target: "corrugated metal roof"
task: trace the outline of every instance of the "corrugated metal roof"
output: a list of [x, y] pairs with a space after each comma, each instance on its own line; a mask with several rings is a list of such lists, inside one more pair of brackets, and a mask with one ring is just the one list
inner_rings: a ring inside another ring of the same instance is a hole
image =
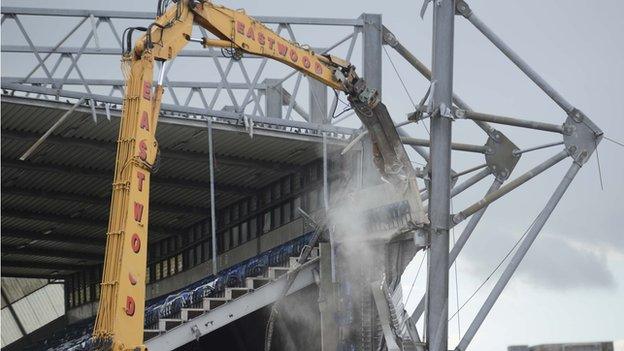
[[3, 267], [3, 275], [13, 275], [24, 276], [33, 275], [33, 276], [42, 274], [48, 276], [53, 277], [57, 277], [61, 278], [65, 275], [70, 274], [76, 270], [72, 269], [66, 269], [54, 267], [52, 269], [52, 265], [58, 264], [58, 262], [45, 263], [51, 265], [51, 268], [47, 268], [35, 267], [37, 268], [23, 267], [18, 268], [12, 267]]
[[[40, 266], [47, 263], [84, 264], [77, 259], [28, 254], [28, 249], [53, 250], [60, 252], [103, 252], [102, 246], [73, 242], [69, 238], [91, 238], [104, 240], [108, 218], [119, 118], [114, 116], [111, 121], [99, 117], [96, 125], [88, 109], [79, 108], [42, 144], [26, 163], [17, 160], [71, 105], [70, 103], [21, 98], [11, 98], [2, 100], [2, 188], [8, 192], [2, 196], [2, 229], [19, 230], [37, 234], [37, 240], [22, 238], [18, 235], [3, 236], [2, 243], [8, 247], [23, 247], [24, 253], [3, 254], [2, 260], [35, 262]], [[209, 176], [207, 128], [204, 123], [186, 125], [170, 118], [158, 124], [157, 136], [162, 155], [159, 171], [153, 176], [150, 197], [150, 241], [185, 232], [192, 225], [209, 216]], [[215, 122], [214, 135], [216, 189], [230, 188], [229, 191], [218, 191], [216, 198], [218, 207], [227, 206], [287, 174], [321, 155], [321, 137], [293, 138], [294, 133], [284, 126], [282, 132], [274, 127], [272, 136], [255, 134], [252, 139], [243, 127]], [[3, 274], [48, 274], [55, 270], [20, 267], [2, 267]], [[56, 233], [66, 234], [69, 241], [45, 240], [43, 233], [52, 230]], [[63, 196], [41, 196], [42, 191]], [[184, 207], [184, 211], [175, 211], [175, 207]], [[237, 189], [247, 191], [240, 194]]]
[[[51, 271], [60, 270], [53, 266], [56, 264], [80, 265], [89, 266], [94, 264], [94, 262], [83, 258], [61, 257], [51, 257], [44, 255], [40, 255], [29, 252], [27, 247], [12, 253], [4, 253], [2, 258], [8, 260], [22, 262], [26, 263], [26, 267], [15, 268], [11, 267], [3, 267], [3, 274], [8, 276], [8, 274], [4, 274], [5, 270], [8, 271], [12, 269], [15, 270], [30, 270], [28, 274], [33, 274], [40, 270]], [[27, 267], [27, 265], [32, 263], [39, 264], [35, 267]], [[39, 265], [50, 265], [50, 268], [41, 268]]]

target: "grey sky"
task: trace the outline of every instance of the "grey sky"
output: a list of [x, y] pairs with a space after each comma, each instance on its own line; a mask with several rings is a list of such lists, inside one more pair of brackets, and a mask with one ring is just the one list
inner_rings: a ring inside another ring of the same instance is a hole
[[[595, 156], [585, 165], [473, 342], [471, 350], [500, 351], [512, 344], [624, 339], [624, 229], [624, 175], [624, 149], [604, 139], [599, 149], [605, 189], [601, 192]], [[612, 138], [624, 141], [624, 114], [620, 106], [624, 93], [624, 19], [624, 2], [617, 0], [490, 1], [471, 0], [471, 7], [484, 21], [567, 99], [584, 112]], [[455, 90], [474, 110], [522, 117], [560, 124], [566, 118], [563, 112], [465, 20], [458, 18], [456, 25], [455, 68]], [[491, 207], [459, 259], [460, 305], [485, 278], [539, 212], [569, 164], [567, 160]], [[242, 0], [220, 2], [234, 8], [244, 8], [252, 15], [272, 15], [353, 18], [364, 12], [383, 14], [383, 21], [418, 58], [429, 64], [431, 48], [431, 27], [430, 12], [422, 21], [418, 16], [422, 1], [257, 1]], [[145, 11], [155, 9], [155, 1], [5, 1], [4, 6], [70, 7]], [[384, 100], [398, 122], [412, 107], [384, 53], [383, 88]], [[426, 82], [394, 53], [390, 52], [413, 97], [419, 100], [427, 87]], [[559, 140], [555, 135], [499, 128], [521, 147]], [[485, 141], [482, 133], [464, 120], [454, 124], [454, 140], [481, 144]], [[498, 274], [460, 314], [463, 333]], [[554, 148], [525, 155], [516, 170], [516, 175], [555, 153]], [[485, 182], [453, 202], [456, 209], [462, 208], [486, 191]], [[464, 169], [479, 162], [480, 158], [455, 152], [453, 162], [455, 169]], [[455, 318], [450, 326], [452, 347], [457, 340], [457, 326]], [[428, 136], [421, 125], [409, 127], [412, 133], [421, 137]], [[318, 38], [311, 32], [298, 40], [314, 45]], [[450, 311], [456, 310], [454, 284], [451, 283]], [[411, 281], [417, 267], [410, 267], [404, 277], [407, 282]], [[408, 308], [419, 300], [415, 292], [408, 303]]]

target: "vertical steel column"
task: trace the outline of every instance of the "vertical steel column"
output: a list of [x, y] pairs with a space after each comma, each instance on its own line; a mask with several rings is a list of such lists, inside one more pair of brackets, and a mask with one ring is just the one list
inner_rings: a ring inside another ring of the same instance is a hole
[[208, 131], [209, 153], [210, 184], [210, 204], [211, 218], [210, 220], [211, 224], [212, 246], [212, 262], [213, 274], [217, 274], [218, 272], [217, 244], [216, 231], [215, 196], [214, 173], [214, 164], [213, 141], [213, 137], [212, 120], [209, 116], [208, 121]]
[[[359, 17], [363, 20], [362, 35], [362, 73], [368, 87], [375, 89], [382, 95], [382, 30], [382, 17], [378, 14], [363, 14]], [[379, 183], [379, 174], [373, 162], [373, 157], [372, 144], [369, 137], [365, 137], [362, 142], [363, 162], [363, 185], [364, 187]]]
[[266, 115], [267, 117], [276, 118], [282, 118], [282, 109], [283, 101], [281, 80], [277, 79], [266, 79], [262, 82], [266, 87], [265, 93]]
[[327, 86], [313, 78], [308, 78], [309, 86], [309, 122], [314, 123], [324, 124], [326, 122], [328, 106], [327, 95]]
[[382, 78], [382, 18], [380, 14], [363, 14], [359, 17], [363, 19], [363, 42], [362, 46], [363, 56], [363, 77], [366, 81], [368, 86], [378, 90], [381, 96]]
[[455, 11], [455, 0], [443, 0], [434, 2], [433, 9], [433, 39], [432, 62], [432, 79], [435, 83], [435, 87], [432, 93], [433, 108], [440, 111], [431, 118], [430, 127], [431, 138], [430, 157], [431, 184], [430, 188], [429, 215], [431, 224], [430, 239], [430, 260], [428, 269], [426, 331], [430, 351], [447, 351], [448, 336], [448, 309], [449, 243], [450, 187], [452, 121], [449, 111], [452, 105], [454, 21]]
[[322, 148], [323, 156], [323, 199], [324, 209], [327, 211], [329, 208], [329, 195], [328, 172], [328, 162], [327, 139], [327, 135], [324, 131], [322, 134], [323, 142]]
[[462, 351], [466, 349], [502, 292], [506, 286], [531, 246], [570, 184], [582, 166], [576, 160], [571, 166], [542, 211], [541, 211], [536, 220], [507, 266], [469, 327], [456, 349]]

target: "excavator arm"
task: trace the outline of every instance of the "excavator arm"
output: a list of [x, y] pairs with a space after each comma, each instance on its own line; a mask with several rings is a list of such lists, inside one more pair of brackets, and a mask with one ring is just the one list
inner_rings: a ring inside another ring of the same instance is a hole
[[[418, 225], [427, 223], [415, 179], [415, 173], [386, 108], [381, 102], [377, 91], [367, 87], [365, 81], [357, 76], [354, 65], [337, 57], [315, 53], [311, 49], [285, 39], [241, 10], [234, 10], [205, 1], [179, 0], [168, 9], [159, 9], [157, 19], [147, 28], [129, 28], [126, 32], [122, 69], [126, 83], [118, 143], [99, 307], [90, 348], [96, 350], [144, 350], [143, 337], [148, 229], [150, 175], [157, 159], [158, 147], [155, 135], [163, 90], [163, 75], [166, 62], [173, 59], [190, 41], [200, 43], [205, 47], [221, 47], [235, 58], [247, 53], [262, 56], [279, 61], [335, 89], [345, 93], [356, 113], [368, 130], [374, 146], [374, 160], [382, 176], [407, 196], [415, 216], [414, 221]], [[213, 34], [216, 38], [191, 38], [193, 24], [197, 24]], [[137, 30], [145, 32], [132, 48], [132, 32]], [[160, 67], [155, 88], [153, 82], [155, 63]]]

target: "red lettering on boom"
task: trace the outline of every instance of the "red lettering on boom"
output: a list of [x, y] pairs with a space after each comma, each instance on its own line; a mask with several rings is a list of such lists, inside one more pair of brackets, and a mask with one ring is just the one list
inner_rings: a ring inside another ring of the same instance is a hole
[[143, 84], [143, 98], [147, 100], [150, 100], [151, 94], [151, 83], [147, 81], [144, 81]]
[[141, 140], [139, 143], [139, 158], [144, 161], [147, 159], [147, 145], [145, 140]]
[[251, 39], [254, 40], [255, 40], [255, 35], [253, 27], [249, 27], [249, 30], [248, 28], [246, 36]]
[[134, 218], [136, 222], [141, 222], [142, 220], [143, 208], [144, 208], [143, 204], [137, 203], [139, 202], [134, 202]]
[[302, 59], [302, 60], [304, 67], [304, 68], [309, 69], [311, 67], [311, 63], [309, 57], [305, 56]]
[[236, 29], [238, 33], [244, 35], [245, 33], [245, 24], [239, 21], [236, 24]]
[[323, 69], [320, 63], [319, 62], [315, 62], [314, 68], [315, 72], [317, 75], [321, 75], [323, 73]]
[[145, 111], [144, 110], [141, 116], [140, 127], [140, 128], [145, 130], [148, 131], [149, 131], [149, 116], [147, 112]]
[[298, 60], [298, 56], [296, 52], [296, 51], [291, 49], [290, 53], [290, 57], [291, 61], [295, 62], [295, 64]]
[[145, 179], [145, 174], [141, 172], [137, 172], [138, 186], [138, 190], [142, 192], [143, 183]]
[[141, 242], [139, 237], [138, 234], [134, 233], [131, 238], [131, 246], [134, 253], [138, 253], [140, 250], [141, 246]]
[[277, 44], [278, 48], [278, 53], [283, 56], [286, 56], [288, 49], [288, 48], [285, 44], [279, 43]]
[[130, 296], [127, 296], [126, 306], [125, 309], [125, 313], [129, 316], [133, 316], [135, 312], [135, 308], [136, 308], [134, 299]]
[[265, 36], [263, 32], [259, 32], [257, 38], [259, 39], [257, 40], [260, 45], [264, 46], [265, 44]]
[[269, 49], [273, 49], [274, 48], [275, 40], [274, 38], [268, 37]]

